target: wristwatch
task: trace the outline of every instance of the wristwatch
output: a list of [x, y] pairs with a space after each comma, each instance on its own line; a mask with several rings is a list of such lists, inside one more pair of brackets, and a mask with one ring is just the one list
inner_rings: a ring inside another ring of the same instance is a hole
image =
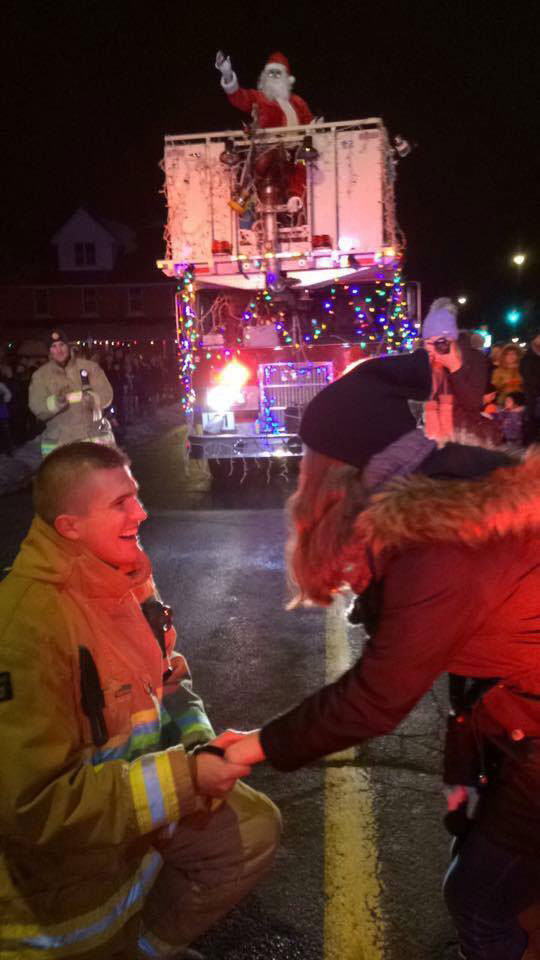
[[189, 752], [189, 756], [195, 757], [199, 754], [204, 752], [212, 754], [221, 758], [225, 757], [225, 751], [223, 748], [209, 744], [204, 743], [194, 746]]

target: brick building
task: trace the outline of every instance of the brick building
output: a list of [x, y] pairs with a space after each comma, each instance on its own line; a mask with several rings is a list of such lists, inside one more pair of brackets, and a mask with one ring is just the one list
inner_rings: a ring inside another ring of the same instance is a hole
[[54, 325], [62, 327], [73, 341], [112, 342], [147, 344], [160, 341], [164, 351], [174, 350], [175, 331], [174, 306], [175, 281], [165, 277], [156, 269], [154, 251], [159, 255], [160, 238], [145, 237], [146, 250], [142, 250], [134, 231], [122, 224], [106, 220], [80, 207], [50, 239], [54, 253], [48, 266], [24, 271], [18, 276], [0, 282], [0, 342], [38, 340]]

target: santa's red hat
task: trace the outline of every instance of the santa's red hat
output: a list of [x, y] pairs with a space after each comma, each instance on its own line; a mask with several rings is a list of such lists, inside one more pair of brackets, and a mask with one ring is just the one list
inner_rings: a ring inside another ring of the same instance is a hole
[[287, 74], [291, 73], [289, 61], [282, 53], [278, 52], [274, 52], [268, 57], [266, 65], [267, 66], [270, 64], [281, 64], [286, 68]]

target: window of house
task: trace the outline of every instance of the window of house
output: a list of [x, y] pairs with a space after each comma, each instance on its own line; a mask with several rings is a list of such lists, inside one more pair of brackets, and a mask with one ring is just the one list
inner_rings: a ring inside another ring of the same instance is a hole
[[96, 254], [95, 243], [91, 242], [76, 242], [74, 245], [74, 257], [76, 266], [92, 266], [96, 264]]
[[83, 313], [89, 315], [87, 314], [97, 315], [97, 298], [96, 289], [93, 287], [85, 287], [83, 290]]
[[49, 290], [44, 288], [38, 288], [34, 290], [34, 298], [35, 314], [39, 316], [50, 316], [50, 307]]
[[129, 314], [143, 314], [143, 296], [141, 287], [130, 287], [128, 290], [128, 310]]

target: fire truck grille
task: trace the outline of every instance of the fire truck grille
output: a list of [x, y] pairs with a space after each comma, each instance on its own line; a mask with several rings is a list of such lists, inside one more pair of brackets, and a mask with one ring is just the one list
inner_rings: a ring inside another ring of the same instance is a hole
[[259, 367], [260, 408], [264, 429], [276, 431], [281, 430], [287, 433], [297, 433], [304, 409], [313, 397], [333, 380], [333, 366], [331, 362], [319, 363], [286, 363], [264, 364]]

